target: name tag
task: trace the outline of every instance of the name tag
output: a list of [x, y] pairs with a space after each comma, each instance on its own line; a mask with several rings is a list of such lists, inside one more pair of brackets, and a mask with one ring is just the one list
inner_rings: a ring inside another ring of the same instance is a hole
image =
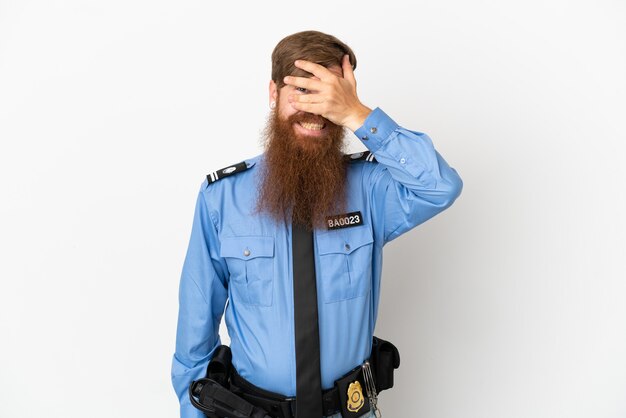
[[329, 230], [337, 229], [362, 225], [363, 223], [362, 215], [360, 211], [357, 211], [348, 213], [335, 215], [327, 217], [327, 226]]

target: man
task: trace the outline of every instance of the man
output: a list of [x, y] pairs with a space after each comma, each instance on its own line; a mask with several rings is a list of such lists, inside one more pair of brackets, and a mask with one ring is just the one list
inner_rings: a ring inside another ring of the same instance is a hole
[[[230, 334], [233, 372], [255, 387], [293, 399], [296, 418], [331, 416], [373, 416], [373, 402], [364, 402], [366, 388], [355, 383], [349, 387], [356, 399], [332, 411], [320, 398], [334, 387], [336, 381], [370, 357], [379, 301], [383, 245], [448, 208], [462, 191], [462, 180], [434, 148], [429, 135], [401, 127], [379, 108], [370, 109], [358, 100], [354, 72], [357, 60], [351, 49], [337, 38], [317, 31], [303, 31], [280, 40], [272, 54], [272, 79], [269, 85], [270, 115], [263, 134], [265, 153], [209, 174], [200, 187], [188, 250], [181, 275], [176, 349], [172, 363], [172, 382], [181, 404], [181, 418], [202, 417], [202, 412], [191, 405], [187, 391], [191, 382], [206, 376], [207, 365], [221, 344], [218, 329], [225, 306], [225, 321]], [[370, 152], [343, 155], [345, 129], [352, 131]]]

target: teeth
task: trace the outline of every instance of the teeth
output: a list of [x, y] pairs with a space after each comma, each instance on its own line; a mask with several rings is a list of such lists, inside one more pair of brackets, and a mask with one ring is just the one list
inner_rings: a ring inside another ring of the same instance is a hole
[[322, 124], [310, 123], [300, 122], [300, 125], [307, 129], [312, 130], [320, 130], [322, 129], [324, 125]]

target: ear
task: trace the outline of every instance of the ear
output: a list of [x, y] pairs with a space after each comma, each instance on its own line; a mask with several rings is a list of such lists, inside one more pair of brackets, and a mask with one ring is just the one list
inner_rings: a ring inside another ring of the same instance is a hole
[[269, 87], [269, 102], [276, 102], [277, 100], [278, 92], [276, 82], [275, 84], [274, 80], [270, 80]]

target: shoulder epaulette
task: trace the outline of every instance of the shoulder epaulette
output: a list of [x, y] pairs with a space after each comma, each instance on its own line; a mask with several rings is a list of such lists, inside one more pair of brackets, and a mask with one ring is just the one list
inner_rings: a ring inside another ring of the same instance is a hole
[[348, 161], [350, 162], [359, 161], [366, 161], [375, 162], [376, 160], [373, 153], [370, 151], [362, 151], [364, 152], [359, 152], [351, 154], [347, 154], [343, 157]]
[[220, 179], [234, 174], [243, 172], [253, 165], [253, 164], [248, 165], [245, 160], [241, 162], [221, 169], [210, 173], [206, 177], [209, 184], [213, 183]]

